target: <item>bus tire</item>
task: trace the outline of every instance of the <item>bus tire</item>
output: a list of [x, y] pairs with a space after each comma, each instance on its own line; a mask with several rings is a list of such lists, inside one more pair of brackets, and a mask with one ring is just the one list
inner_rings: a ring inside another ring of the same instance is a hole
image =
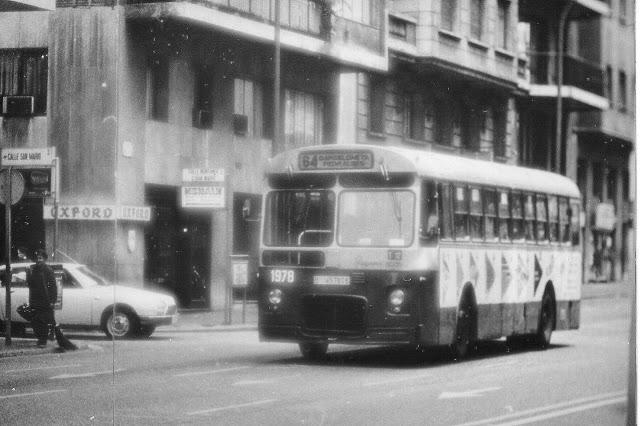
[[468, 293], [461, 302], [457, 312], [456, 329], [453, 342], [450, 346], [451, 352], [454, 359], [463, 359], [468, 357], [475, 348], [476, 332], [476, 308], [474, 299], [471, 293]]
[[328, 343], [324, 342], [299, 342], [299, 348], [302, 355], [305, 359], [310, 360], [316, 361], [325, 358], [328, 348]]
[[555, 301], [551, 291], [546, 290], [542, 298], [540, 310], [538, 329], [535, 335], [535, 344], [542, 349], [546, 349], [549, 346], [553, 329], [555, 324]]

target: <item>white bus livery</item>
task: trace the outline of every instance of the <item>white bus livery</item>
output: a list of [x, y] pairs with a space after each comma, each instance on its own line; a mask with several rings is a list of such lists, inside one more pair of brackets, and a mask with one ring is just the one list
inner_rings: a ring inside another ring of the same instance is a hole
[[457, 357], [464, 357], [476, 340], [530, 336], [540, 347], [547, 347], [553, 330], [578, 328], [581, 290], [580, 191], [570, 179], [549, 172], [431, 152], [366, 145], [309, 146], [279, 154], [270, 161], [267, 174], [269, 187], [264, 199], [259, 278], [259, 328], [261, 339], [298, 342], [303, 356], [311, 358], [325, 355], [329, 343], [380, 344], [436, 346], [449, 345]]

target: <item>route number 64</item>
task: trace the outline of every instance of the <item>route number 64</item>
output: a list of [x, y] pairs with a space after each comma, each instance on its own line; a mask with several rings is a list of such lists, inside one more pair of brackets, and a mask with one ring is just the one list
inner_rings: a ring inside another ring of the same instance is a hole
[[278, 269], [274, 269], [270, 271], [271, 273], [271, 283], [294, 283], [294, 270]]

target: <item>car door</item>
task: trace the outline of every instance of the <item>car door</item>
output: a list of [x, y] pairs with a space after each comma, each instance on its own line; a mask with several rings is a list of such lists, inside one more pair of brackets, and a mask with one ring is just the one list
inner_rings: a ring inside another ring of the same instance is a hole
[[56, 271], [61, 281], [62, 287], [62, 292], [61, 309], [55, 311], [56, 320], [59, 324], [66, 325], [74, 325], [91, 326], [93, 310], [92, 308], [93, 300], [91, 289], [85, 288], [65, 269], [60, 271]]
[[[26, 267], [13, 267], [12, 270], [11, 297], [11, 320], [13, 321], [26, 322], [26, 320], [16, 313], [16, 308], [24, 303], [28, 303], [29, 297], [29, 292], [26, 280]], [[6, 287], [4, 284], [4, 271], [0, 274], [2, 282], [2, 287], [0, 291], [0, 316], [5, 320], [6, 298]]]

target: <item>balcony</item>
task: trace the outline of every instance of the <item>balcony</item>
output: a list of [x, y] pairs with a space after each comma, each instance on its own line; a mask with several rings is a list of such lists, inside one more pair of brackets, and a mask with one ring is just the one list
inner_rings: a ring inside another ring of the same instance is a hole
[[[564, 54], [563, 59], [563, 80], [561, 93], [569, 102], [568, 107], [577, 110], [604, 109], [608, 108], [608, 102], [604, 95], [604, 70], [598, 65], [577, 57]], [[544, 98], [549, 97], [554, 99], [557, 95], [556, 52], [528, 52], [530, 83], [530, 96]]]

